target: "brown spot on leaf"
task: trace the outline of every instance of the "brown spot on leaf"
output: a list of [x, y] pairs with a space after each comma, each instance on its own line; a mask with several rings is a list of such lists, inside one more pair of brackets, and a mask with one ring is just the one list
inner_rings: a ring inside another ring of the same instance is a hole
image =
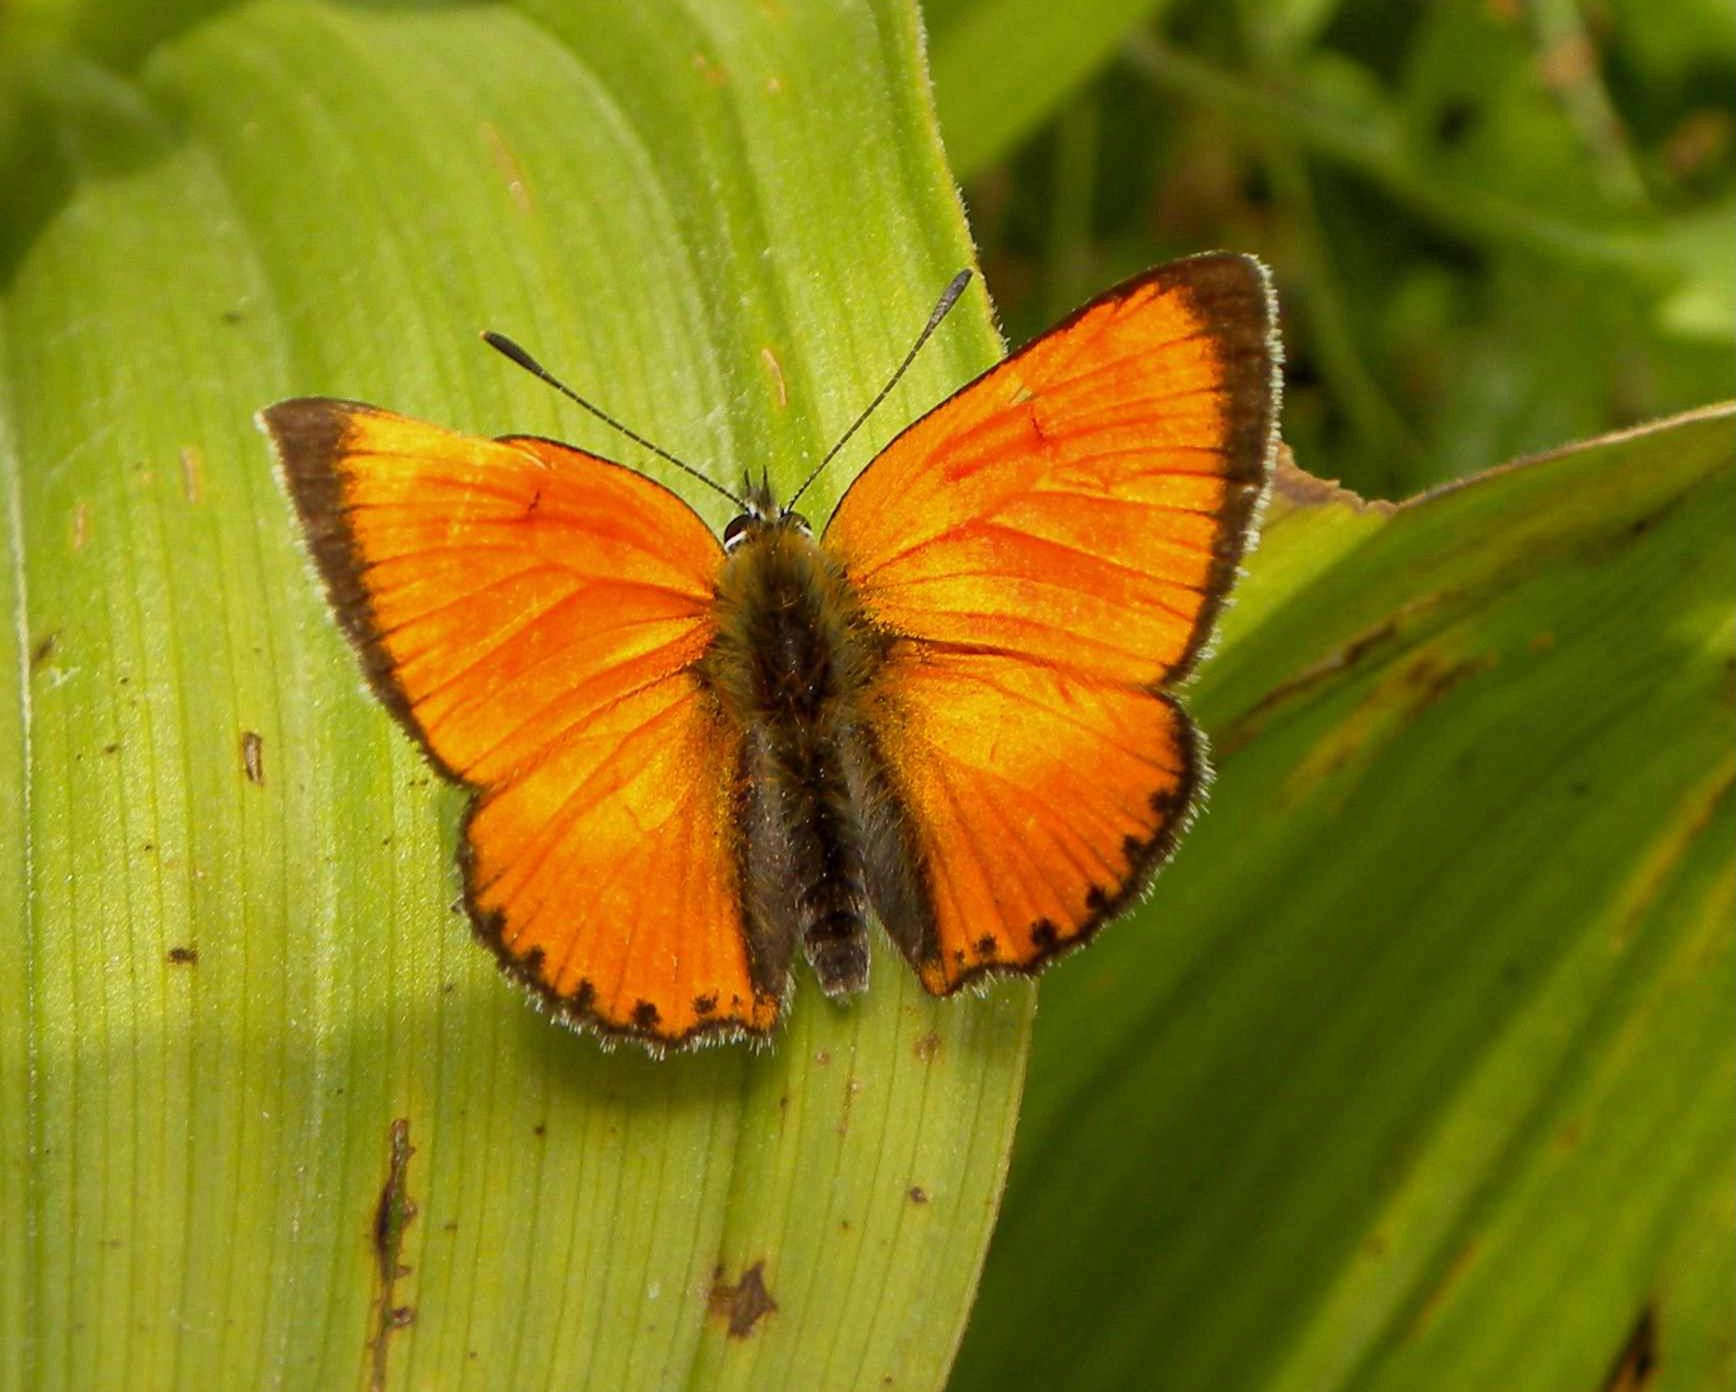
[[930, 1031], [916, 1040], [912, 1050], [918, 1060], [926, 1063], [931, 1061], [938, 1055], [943, 1041], [937, 1032]]
[[1643, 517], [1635, 517], [1634, 521], [1628, 523], [1628, 536], [1643, 536], [1667, 516], [1675, 510], [1675, 497], [1655, 512], [1649, 512]]
[[56, 653], [59, 642], [59, 634], [57, 630], [50, 632], [40, 639], [32, 649], [30, 659], [30, 669], [33, 673], [47, 663]]
[[1431, 654], [1423, 654], [1403, 672], [1403, 682], [1416, 694], [1415, 709], [1421, 709], [1441, 699], [1469, 677], [1488, 670], [1497, 664], [1493, 654], [1465, 658], [1455, 662], [1446, 662]]
[[1447, 1262], [1426, 1294], [1412, 1321], [1411, 1336], [1430, 1327], [1466, 1275], [1473, 1269], [1482, 1254], [1483, 1244], [1481, 1237], [1473, 1234]]
[[199, 958], [196, 947], [188, 945], [179, 945], [170, 947], [166, 954], [166, 960], [173, 965], [197, 965]]
[[243, 771], [248, 781], [256, 785], [263, 785], [265, 781], [263, 757], [263, 739], [256, 731], [247, 730], [242, 733], [240, 747]]
[[1729, 112], [1712, 107], [1706, 107], [1686, 114], [1662, 141], [1660, 151], [1663, 161], [1678, 180], [1690, 179], [1721, 158], [1731, 147], [1734, 123]]
[[855, 1095], [862, 1091], [865, 1085], [852, 1073], [846, 1080], [840, 1117], [835, 1129], [838, 1135], [847, 1135], [850, 1125], [853, 1102]]
[[912, 1186], [908, 1191], [908, 1197], [910, 1202], [917, 1205], [926, 1205], [930, 1198], [922, 1186]]
[[372, 1236], [378, 1280], [377, 1318], [371, 1344], [372, 1361], [370, 1383], [371, 1392], [382, 1392], [387, 1385], [389, 1334], [410, 1324], [414, 1318], [414, 1307], [394, 1303], [395, 1284], [410, 1271], [401, 1261], [405, 1230], [418, 1212], [408, 1193], [408, 1163], [415, 1150], [409, 1143], [409, 1120], [400, 1116], [390, 1124], [388, 1146], [388, 1174], [375, 1208]]
[[1225, 759], [1246, 745], [1263, 730], [1267, 718], [1273, 710], [1312, 692], [1340, 673], [1356, 666], [1369, 655], [1380, 651], [1398, 637], [1398, 622], [1391, 618], [1356, 636], [1349, 642], [1270, 691], [1225, 730], [1215, 735], [1213, 744], [1219, 759]]
[[1656, 1318], [1654, 1309], [1649, 1302], [1640, 1312], [1623, 1346], [1619, 1351], [1603, 1384], [1603, 1392], [1641, 1392], [1654, 1384], [1658, 1365]]
[[727, 1321], [727, 1331], [730, 1337], [741, 1339], [748, 1337], [761, 1319], [779, 1308], [764, 1282], [764, 1259], [755, 1262], [744, 1271], [739, 1281], [733, 1285], [722, 1282], [723, 1267], [717, 1269], [709, 1299], [710, 1314]]

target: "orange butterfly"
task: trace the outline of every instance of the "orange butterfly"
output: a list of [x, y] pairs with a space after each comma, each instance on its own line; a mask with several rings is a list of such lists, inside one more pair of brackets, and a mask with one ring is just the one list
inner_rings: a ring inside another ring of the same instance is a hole
[[[1255, 260], [1216, 253], [1161, 267], [1117, 287], [950, 397], [897, 437], [851, 485], [818, 541], [805, 519], [752, 488], [720, 540], [676, 494], [634, 471], [546, 438], [465, 436], [355, 402], [291, 399], [262, 412], [316, 565], [376, 692], [444, 774], [473, 790], [461, 854], [467, 908], [503, 967], [569, 1022], [660, 1046], [770, 1033], [786, 1004], [798, 942], [829, 997], [866, 988], [870, 909], [931, 993], [942, 996], [992, 972], [1032, 972], [1125, 908], [1172, 849], [1205, 775], [1201, 737], [1170, 693], [1201, 653], [1249, 537], [1275, 449], [1278, 349], [1269, 279]], [[905, 360], [906, 366], [965, 285], [960, 275]], [[490, 341], [547, 379], [521, 349]]]

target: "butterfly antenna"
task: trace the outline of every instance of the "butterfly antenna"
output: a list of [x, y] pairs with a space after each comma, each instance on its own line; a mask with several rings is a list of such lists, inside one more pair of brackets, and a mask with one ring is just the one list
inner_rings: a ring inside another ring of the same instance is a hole
[[925, 325], [912, 346], [884, 386], [815, 467], [785, 505], [783, 511], [788, 512], [817, 477], [887, 397], [960, 297], [972, 278], [972, 272], [967, 268], [957, 274], [942, 293]]
[[700, 471], [625, 425], [579, 395], [549, 372], [521, 346], [503, 335], [486, 330], [481, 336], [488, 345], [523, 369], [552, 387], [608, 426], [665, 461], [681, 469], [743, 509], [747, 506], [742, 499]]

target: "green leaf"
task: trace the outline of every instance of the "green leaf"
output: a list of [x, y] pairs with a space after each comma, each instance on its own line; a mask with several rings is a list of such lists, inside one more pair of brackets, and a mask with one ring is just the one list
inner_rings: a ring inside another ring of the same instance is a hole
[[967, 179], [981, 172], [1056, 113], [1067, 97], [1112, 55], [1124, 36], [1141, 20], [1167, 7], [1167, 0], [1100, 0], [1062, 5], [1040, 0], [933, 0], [923, 7], [931, 33], [931, 72], [949, 160], [958, 177]]
[[[30, 997], [26, 971], [16, 969], [0, 972], [0, 1158], [0, 1217], [0, 1317], [7, 1325], [0, 1332], [0, 1384], [24, 1386], [24, 1344], [14, 1311], [23, 1311], [30, 1236], [24, 1217], [28, 1209], [25, 1159], [29, 1154], [28, 1063], [30, 1043], [27, 1023]], [[28, 893], [26, 770], [26, 717], [22, 692], [30, 657], [20, 622], [0, 622], [0, 905], [16, 906], [11, 916], [23, 923]], [[21, 614], [20, 574], [12, 543], [18, 531], [14, 492], [7, 493], [0, 533], [8, 540], [0, 570], [0, 616]], [[0, 461], [17, 458], [7, 427], [12, 416], [5, 397], [0, 395]], [[18, 956], [17, 929], [6, 930], [14, 962]], [[0, 343], [8, 321], [0, 308]]]
[[[381, 7], [270, 0], [134, 14], [94, 61], [63, 48], [36, 48], [8, 122], [0, 436], [8, 697], [0, 705], [0, 892], [10, 904], [0, 1002], [0, 1383], [35, 1387], [279, 1385], [938, 1386], [959, 1336], [997, 1202], [1016, 1110], [1033, 994], [1027, 987], [938, 1004], [884, 954], [865, 1000], [835, 1009], [804, 981], [777, 1045], [654, 1061], [629, 1048], [610, 1053], [543, 1020], [504, 982], [454, 909], [458, 804], [368, 695], [305, 570], [252, 413], [292, 393], [358, 396], [475, 432], [555, 432], [668, 477], [476, 343], [484, 326], [510, 332], [607, 408], [727, 482], [765, 466], [785, 491], [880, 385], [970, 247], [922, 84], [917, 20], [908, 5]], [[817, 516], [890, 431], [999, 354], [981, 291], [976, 291], [814, 496]], [[59, 27], [97, 43], [100, 14], [80, 10]], [[677, 475], [668, 480], [716, 523], [718, 504]]]
[[952, 1386], [1343, 1388], [1596, 1388], [1624, 1355], [1644, 1351], [1664, 1388], [1728, 1386], [1734, 1089], [1736, 756], [1728, 739], [1736, 686], [1736, 409], [1723, 407], [1521, 464], [1392, 509], [1287, 474], [1214, 660], [1203, 671], [1191, 704], [1213, 735], [1220, 769], [1210, 809], [1144, 907], [1083, 959], [1046, 982], [1019, 1152], [975, 1316]]

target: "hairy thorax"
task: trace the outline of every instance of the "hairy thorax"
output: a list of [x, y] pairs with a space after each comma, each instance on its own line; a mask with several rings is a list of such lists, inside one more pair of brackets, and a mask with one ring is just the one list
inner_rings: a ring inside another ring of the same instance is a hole
[[793, 525], [770, 525], [735, 550], [724, 562], [717, 583], [718, 632], [704, 667], [730, 713], [745, 724], [761, 721], [808, 723], [837, 719], [843, 707], [860, 697], [872, 659], [872, 640], [854, 597], [833, 559]]

